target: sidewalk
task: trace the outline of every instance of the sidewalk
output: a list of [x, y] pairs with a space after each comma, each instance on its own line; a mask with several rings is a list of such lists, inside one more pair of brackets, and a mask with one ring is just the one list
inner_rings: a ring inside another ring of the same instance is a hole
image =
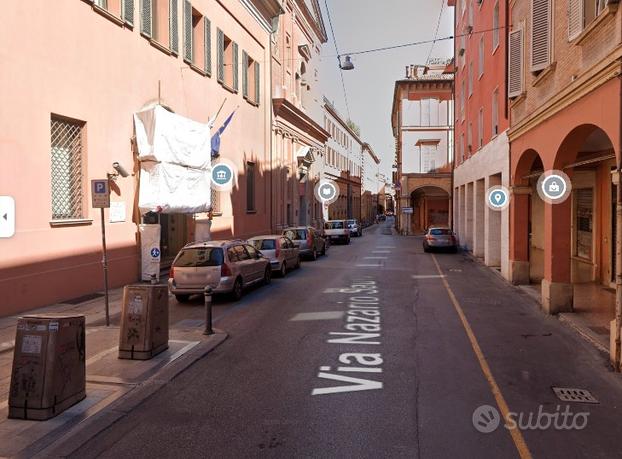
[[144, 361], [121, 360], [117, 358], [122, 289], [110, 290], [110, 327], [105, 326], [105, 305], [103, 295], [95, 294], [77, 301], [53, 305], [27, 312], [28, 314], [51, 313], [84, 314], [86, 319], [86, 383], [87, 398], [61, 414], [47, 421], [8, 420], [8, 396], [12, 366], [15, 333], [18, 315], [0, 318], [0, 457], [49, 455], [49, 448], [63, 447], [58, 455], [70, 454], [72, 443], [77, 447], [131, 409], [197, 360], [205, 355], [225, 340], [227, 336], [223, 331], [210, 336], [203, 335], [205, 310], [200, 299], [183, 305], [177, 303], [171, 295], [169, 299], [169, 349], [150, 360]]

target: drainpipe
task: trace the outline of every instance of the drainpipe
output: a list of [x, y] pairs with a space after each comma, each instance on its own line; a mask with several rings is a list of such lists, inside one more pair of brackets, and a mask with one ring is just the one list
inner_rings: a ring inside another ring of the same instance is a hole
[[[615, 346], [613, 363], [615, 371], [621, 371], [621, 356], [622, 352], [621, 339], [622, 313], [622, 162], [620, 158], [622, 151], [622, 118], [620, 121], [620, 134], [617, 164], [616, 185], [617, 185], [616, 202], [616, 293], [615, 326]], [[620, 115], [622, 116], [622, 80], [619, 75], [618, 80], [621, 84], [619, 89], [620, 95]]]

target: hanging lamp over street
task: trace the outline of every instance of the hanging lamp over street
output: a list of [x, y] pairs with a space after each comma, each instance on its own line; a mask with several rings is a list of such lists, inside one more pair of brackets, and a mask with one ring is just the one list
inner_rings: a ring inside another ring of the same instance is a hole
[[355, 68], [354, 65], [351, 60], [351, 56], [347, 55], [346, 54], [345, 59], [343, 64], [341, 63], [341, 59], [339, 56], [339, 65], [340, 69], [345, 70], [352, 70]]

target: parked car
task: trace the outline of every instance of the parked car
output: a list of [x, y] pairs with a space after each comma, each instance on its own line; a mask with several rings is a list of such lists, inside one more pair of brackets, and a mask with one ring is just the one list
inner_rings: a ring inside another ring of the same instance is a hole
[[339, 241], [345, 244], [349, 244], [351, 235], [350, 231], [346, 225], [346, 220], [330, 220], [325, 223], [324, 228], [324, 232], [327, 238], [331, 241]]
[[299, 250], [290, 238], [280, 235], [266, 235], [251, 238], [247, 241], [261, 252], [265, 257], [269, 259], [272, 270], [278, 272], [283, 277], [286, 275], [289, 269], [296, 269], [300, 267], [300, 259]]
[[454, 233], [449, 228], [443, 227], [430, 227], [427, 232], [423, 241], [423, 248], [425, 252], [429, 252], [432, 249], [448, 249], [454, 252], [457, 252], [457, 240]]
[[319, 255], [326, 255], [328, 247], [327, 241], [322, 234], [312, 227], [302, 226], [283, 229], [282, 234], [290, 239], [299, 250], [300, 256], [310, 257], [312, 260], [316, 260]]
[[220, 241], [199, 242], [191, 243], [182, 248], [173, 262], [168, 281], [169, 291], [181, 302], [187, 301], [192, 294], [203, 294], [205, 286], [211, 287], [215, 293], [230, 293], [235, 300], [239, 300], [242, 296], [245, 287], [262, 282], [269, 285], [271, 279], [272, 271], [269, 260], [251, 245], [239, 240], [224, 240]]
[[353, 219], [346, 220], [346, 222], [347, 227], [350, 231], [350, 235], [356, 237], [361, 237], [362, 235], [362, 226], [358, 220], [354, 219]]

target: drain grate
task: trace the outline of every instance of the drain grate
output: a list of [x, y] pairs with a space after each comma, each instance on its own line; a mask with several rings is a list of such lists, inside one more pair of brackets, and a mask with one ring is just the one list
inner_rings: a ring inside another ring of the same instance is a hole
[[552, 387], [554, 392], [560, 400], [568, 402], [587, 403], [599, 403], [598, 401], [588, 390], [576, 388], [572, 388]]

